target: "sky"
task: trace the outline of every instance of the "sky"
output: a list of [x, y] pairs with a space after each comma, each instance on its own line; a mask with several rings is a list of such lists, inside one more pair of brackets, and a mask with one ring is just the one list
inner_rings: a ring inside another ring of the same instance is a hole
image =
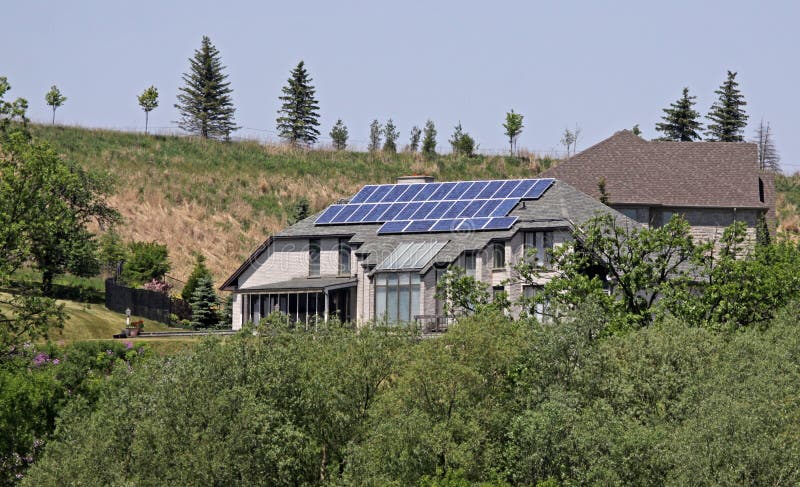
[[6, 76], [13, 87], [5, 99], [24, 97], [30, 102], [29, 117], [47, 123], [52, 115], [43, 97], [53, 83], [69, 98], [56, 114], [57, 123], [142, 131], [145, 119], [135, 97], [152, 84], [160, 92], [160, 106], [150, 114], [150, 125], [159, 131], [173, 131], [178, 117], [175, 100], [190, 58], [205, 34], [219, 50], [232, 86], [239, 136], [274, 140], [279, 93], [297, 62], [304, 59], [317, 90], [323, 143], [338, 117], [346, 123], [353, 144], [365, 148], [371, 119], [383, 122], [391, 117], [401, 132], [400, 145], [407, 143], [410, 128], [431, 119], [437, 124], [439, 149], [448, 148], [447, 140], [457, 122], [476, 139], [482, 153], [499, 153], [508, 147], [501, 124], [510, 108], [524, 115], [525, 127], [517, 145], [537, 152], [558, 154], [564, 128], [581, 128], [578, 151], [638, 123], [646, 139], [661, 135], [653, 129], [668, 105], [679, 98], [684, 85], [697, 97], [695, 109], [705, 116], [729, 70], [736, 71], [750, 119], [745, 135], [751, 139], [760, 120], [769, 121], [785, 172], [800, 171], [800, 121], [795, 85], [800, 77], [800, 28], [800, 1], [639, 1], [378, 1], [230, 2], [141, 0], [136, 2], [29, 0], [2, 4], [0, 76]]

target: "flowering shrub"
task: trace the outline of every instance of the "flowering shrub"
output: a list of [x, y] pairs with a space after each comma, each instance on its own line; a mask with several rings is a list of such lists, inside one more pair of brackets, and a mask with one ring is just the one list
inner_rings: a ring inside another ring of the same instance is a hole
[[172, 285], [171, 285], [165, 281], [160, 281], [156, 279], [152, 279], [151, 281], [144, 284], [142, 289], [158, 292], [164, 294], [168, 294], [171, 289], [172, 289]]

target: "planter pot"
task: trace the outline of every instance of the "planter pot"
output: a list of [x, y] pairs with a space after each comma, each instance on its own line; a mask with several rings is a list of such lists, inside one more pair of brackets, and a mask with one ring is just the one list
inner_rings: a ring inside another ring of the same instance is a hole
[[125, 331], [127, 336], [130, 337], [134, 337], [138, 336], [139, 332], [139, 328], [126, 328]]

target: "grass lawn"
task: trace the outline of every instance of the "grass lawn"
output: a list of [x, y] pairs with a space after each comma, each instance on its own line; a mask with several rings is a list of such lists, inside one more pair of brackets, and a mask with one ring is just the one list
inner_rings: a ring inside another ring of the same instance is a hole
[[[64, 305], [68, 318], [62, 330], [51, 334], [51, 340], [69, 342], [98, 339], [112, 339], [113, 335], [120, 332], [125, 326], [125, 315], [109, 310], [102, 304], [87, 303], [59, 300], [58, 303]], [[165, 331], [175, 329], [155, 321], [132, 316], [131, 321], [144, 320], [144, 331]]]

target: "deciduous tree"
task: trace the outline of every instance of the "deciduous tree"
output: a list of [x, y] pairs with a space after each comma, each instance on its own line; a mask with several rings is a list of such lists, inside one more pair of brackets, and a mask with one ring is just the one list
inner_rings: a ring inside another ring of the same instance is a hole
[[513, 109], [511, 111], [506, 113], [506, 118], [503, 126], [505, 130], [505, 134], [508, 138], [510, 146], [510, 153], [513, 157], [516, 146], [516, 142], [524, 127], [523, 122], [524, 115], [517, 113], [515, 113]]
[[50, 90], [46, 93], [45, 98], [47, 105], [51, 107], [53, 114], [52, 119], [52, 123], [54, 126], [56, 109], [62, 106], [67, 99], [59, 90], [56, 85], [52, 85]]
[[8, 126], [15, 121], [22, 123], [23, 125], [27, 123], [26, 111], [28, 106], [28, 101], [22, 98], [18, 98], [14, 101], [4, 101], [4, 95], [12, 88], [6, 77], [0, 77], [0, 135], [6, 133]]
[[178, 123], [181, 129], [204, 138], [229, 138], [231, 132], [239, 128], [234, 123], [235, 108], [232, 101], [230, 83], [227, 79], [229, 75], [222, 73], [225, 68], [222, 64], [219, 52], [208, 37], [203, 36], [201, 46], [189, 60], [191, 69], [183, 75], [184, 86], [179, 89], [178, 102], [175, 106], [180, 112], [180, 119]]
[[145, 113], [146, 118], [145, 129], [145, 135], [148, 131], [149, 113], [150, 112], [158, 107], [158, 89], [154, 86], [150, 86], [140, 95], [138, 97], [139, 104]]

